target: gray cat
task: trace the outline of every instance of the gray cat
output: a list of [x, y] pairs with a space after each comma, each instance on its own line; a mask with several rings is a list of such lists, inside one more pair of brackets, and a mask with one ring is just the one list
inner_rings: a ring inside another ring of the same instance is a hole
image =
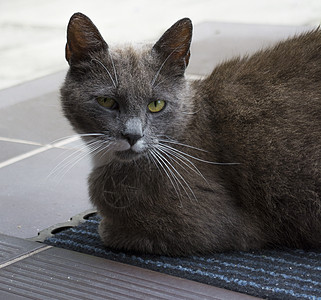
[[93, 23], [82, 13], [72, 15], [67, 32], [66, 58], [70, 66], [65, 82], [61, 90], [63, 110], [76, 131], [82, 135], [92, 153], [94, 166], [89, 178], [89, 189], [91, 200], [103, 217], [99, 230], [103, 242], [109, 247], [146, 253], [173, 255], [201, 254], [231, 250], [246, 250], [273, 247], [321, 248], [321, 31], [317, 30], [286, 40], [272, 48], [244, 58], [236, 58], [220, 65], [204, 80], [189, 82], [183, 76], [189, 61], [192, 27], [190, 19], [182, 19], [165, 32], [155, 45], [135, 49], [129, 46], [113, 50], [108, 46]]

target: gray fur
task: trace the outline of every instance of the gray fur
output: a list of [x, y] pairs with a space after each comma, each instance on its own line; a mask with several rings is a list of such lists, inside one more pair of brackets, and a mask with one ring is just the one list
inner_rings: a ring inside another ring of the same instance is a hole
[[[204, 80], [188, 83], [184, 78], [184, 72], [188, 63], [192, 29], [189, 19], [180, 20], [170, 28], [153, 47], [134, 49], [129, 46], [119, 49], [110, 49], [100, 35], [97, 29], [86, 16], [78, 13], [71, 18], [68, 28], [66, 55], [70, 68], [61, 91], [64, 113], [79, 134], [98, 133], [103, 134], [92, 138], [84, 137], [90, 148], [93, 143], [102, 145], [92, 152], [95, 165], [89, 178], [90, 199], [103, 217], [100, 227], [100, 236], [106, 245], [114, 248], [141, 252], [174, 255], [204, 254], [218, 251], [254, 249], [279, 246], [307, 248], [321, 248], [321, 240], [321, 32], [316, 30], [285, 41], [272, 48], [242, 59], [238, 58], [220, 65]], [[102, 96], [116, 99], [120, 107], [115, 110], [106, 109], [97, 103], [96, 98]], [[168, 104], [160, 113], [150, 113], [146, 107], [154, 100], [165, 100]], [[128, 135], [135, 140], [129, 143]]]

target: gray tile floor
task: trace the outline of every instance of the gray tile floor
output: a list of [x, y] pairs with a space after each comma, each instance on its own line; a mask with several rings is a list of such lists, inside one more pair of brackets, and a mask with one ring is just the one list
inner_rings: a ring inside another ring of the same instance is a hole
[[[60, 112], [58, 85], [54, 91], [30, 98], [28, 92], [33, 92], [28, 87], [32, 88], [36, 83], [25, 84], [25, 91], [20, 94], [20, 101], [15, 101], [4, 106], [0, 110], [0, 176], [1, 188], [0, 192], [1, 206], [0, 232], [13, 236], [26, 238], [36, 236], [38, 231], [57, 223], [66, 221], [73, 215], [90, 208], [86, 186], [86, 177], [90, 168], [89, 161], [85, 159], [80, 161], [73, 167], [75, 160], [80, 154], [70, 149], [76, 146], [72, 139], [62, 140], [55, 140], [75, 134]], [[15, 87], [0, 94], [1, 100], [11, 102], [10, 92], [15, 97]], [[38, 89], [42, 90], [42, 84], [47, 80], [51, 80], [51, 76], [38, 81]], [[62, 81], [64, 74], [59, 74]], [[64, 161], [69, 155], [70, 159]]]

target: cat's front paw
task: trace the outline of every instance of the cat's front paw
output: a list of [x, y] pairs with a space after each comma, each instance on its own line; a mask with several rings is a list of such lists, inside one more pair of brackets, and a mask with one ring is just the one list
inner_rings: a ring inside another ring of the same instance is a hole
[[112, 225], [110, 220], [106, 218], [103, 218], [100, 223], [98, 228], [98, 232], [101, 239], [105, 246], [110, 246], [110, 242], [111, 240], [110, 236], [111, 226]]
[[124, 251], [133, 251], [138, 253], [151, 254], [168, 254], [169, 252], [167, 245], [163, 241], [159, 242], [156, 238], [152, 239], [148, 238], [146, 234], [140, 230], [134, 230], [130, 228], [115, 226], [112, 221], [107, 218], [103, 218], [99, 225], [98, 231], [102, 241], [106, 247], [108, 247], [119, 250]]

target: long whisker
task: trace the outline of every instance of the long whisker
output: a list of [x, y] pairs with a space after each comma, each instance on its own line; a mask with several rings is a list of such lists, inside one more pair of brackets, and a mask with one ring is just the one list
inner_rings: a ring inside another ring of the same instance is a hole
[[[55, 140], [49, 143], [52, 145], [53, 145], [57, 146], [54, 144], [58, 144], [56, 143], [67, 140], [74, 139], [75, 141], [81, 139], [82, 137], [93, 136], [101, 136], [105, 134], [97, 133], [90, 133], [86, 134], [76, 134], [63, 137]], [[72, 142], [71, 140], [70, 142]]]
[[170, 174], [172, 174], [167, 172], [170, 171], [164, 162], [160, 160], [156, 154], [156, 150], [150, 150], [150, 152], [152, 156], [162, 169], [168, 178], [175, 191], [180, 201], [182, 207], [181, 196], [182, 198], [180, 191], [179, 193], [179, 188], [175, 185], [178, 185], [177, 182], [174, 182]]
[[201, 159], [186, 153], [175, 148], [168, 145], [163, 144], [163, 147], [165, 147], [183, 155], [191, 158], [198, 161], [205, 163], [216, 165], [237, 165], [240, 163], [221, 163], [209, 161]]
[[68, 159], [75, 155], [75, 153], [80, 152], [82, 152], [88, 147], [86, 146], [92, 144], [93, 141], [96, 141], [97, 138], [94, 138], [86, 142], [86, 145], [82, 144], [80, 145], [81, 147], [80, 148], [75, 146], [71, 147], [62, 147], [64, 146], [78, 140], [83, 136], [99, 136], [104, 134], [75, 134], [77, 135], [73, 135], [58, 139], [57, 140], [52, 142], [51, 145], [55, 147], [55, 148], [59, 148], [66, 149], [56, 157], [56, 160], [60, 159], [60, 157], [65, 155], [66, 153], [71, 152], [73, 152], [71, 154], [66, 157], [57, 165], [55, 167], [52, 171], [48, 174], [47, 179], [60, 168], [63, 163]]
[[79, 154], [75, 160], [70, 163], [67, 164], [61, 171], [61, 173], [64, 169], [66, 171], [61, 175], [61, 179], [76, 165], [82, 160], [86, 157], [91, 155], [93, 153], [102, 146], [100, 145], [102, 144], [98, 144], [98, 145], [92, 147], [89, 152], [80, 153], [80, 156]]
[[201, 172], [196, 166], [196, 165], [187, 158], [186, 157], [179, 153], [177, 153], [170, 149], [164, 148], [163, 148], [161, 144], [158, 145], [159, 150], [165, 153], [169, 158], [173, 160], [182, 168], [187, 171], [182, 164], [183, 164], [194, 172], [202, 178], [207, 184], [210, 188], [210, 184]]
[[156, 167], [161, 174], [162, 172], [158, 165], [157, 161], [155, 161], [155, 159], [152, 154], [151, 152], [153, 151], [151, 150], [147, 153], [149, 160], [150, 158], [150, 160]]
[[114, 80], [111, 75], [111, 74], [107, 68], [102, 62], [97, 59], [92, 58], [94, 59], [90, 60], [93, 61], [97, 63], [103, 67], [109, 76], [115, 88], [117, 88], [117, 86]]
[[183, 163], [186, 166], [190, 169], [195, 172], [199, 175], [201, 175], [201, 173], [195, 165], [194, 163], [193, 163], [188, 159], [182, 155], [164, 147], [160, 144], [159, 144], [157, 148], [165, 153], [183, 168], [186, 170], [179, 162]]
[[97, 149], [99, 150], [95, 152], [93, 156], [95, 156], [99, 154], [98, 159], [102, 158], [103, 156], [111, 150], [110, 147], [113, 143], [114, 145], [114, 142], [108, 142], [106, 141], [101, 144], [107, 144], [103, 147], [101, 148], [103, 149]]
[[169, 166], [170, 166], [168, 162], [169, 161], [166, 161], [162, 155], [157, 151], [155, 151], [155, 153], [156, 157], [160, 160], [159, 161], [163, 163], [163, 164], [170, 173], [172, 176], [172, 177], [176, 184], [178, 184], [182, 186], [181, 182], [179, 180], [172, 170]]
[[85, 153], [87, 156], [87, 154], [85, 151], [85, 149], [92, 147], [94, 145], [100, 144], [100, 142], [99, 140], [92, 143], [88, 146], [89, 145], [85, 145], [75, 151], [66, 157], [51, 171], [47, 177], [47, 179], [54, 174], [58, 174], [58, 172], [61, 172], [71, 164], [72, 164], [73, 161], [76, 160]]
[[[52, 170], [47, 177], [48, 178], [53, 174], [57, 172], [64, 164], [67, 160], [71, 159], [76, 154], [78, 154], [84, 151], [87, 147], [87, 145], [83, 145], [81, 148], [74, 150], [76, 149], [67, 149], [67, 153], [68, 151], [72, 151], [72, 153], [66, 157], [55, 166]], [[66, 153], [66, 151], [62, 153]], [[61, 155], [57, 156], [60, 157]]]
[[[192, 194], [195, 200], [197, 200], [197, 199], [192, 189], [185, 179], [184, 178], [178, 171], [174, 166], [174, 165], [167, 160], [164, 156], [159, 153], [166, 161], [171, 167], [173, 170], [179, 177], [190, 191]], [[189, 196], [189, 195], [186, 190], [183, 186], [182, 184], [182, 186], [183, 188], [188, 197], [191, 199]]]
[[98, 154], [103, 155], [110, 151], [109, 147], [110, 147], [112, 143], [105, 141], [104, 141], [99, 140], [86, 147], [91, 151], [89, 151], [81, 153], [70, 162], [66, 164], [67, 165], [60, 171], [62, 171], [67, 168], [67, 166], [70, 166], [64, 173], [61, 177], [62, 178], [77, 164], [86, 157], [89, 156], [95, 156]]
[[[96, 138], [94, 138], [88, 141], [80, 147], [77, 148], [75, 147], [68, 149], [56, 157], [58, 158], [68, 152], [72, 151], [72, 153], [64, 158], [61, 162], [57, 164], [49, 174], [47, 177], [47, 179], [55, 173], [59, 173], [58, 172], [60, 168], [60, 172], [75, 160], [86, 152], [87, 149], [91, 149], [94, 146], [101, 143], [105, 143], [101, 140]], [[83, 136], [105, 136], [102, 134], [81, 134], [79, 136], [77, 135], [74, 136], [79, 138]], [[65, 163], [69, 160], [71, 160], [67, 163]]]
[[174, 140], [167, 140], [159, 139], [160, 143], [161, 142], [167, 143], [174, 144], [186, 147], [200, 151], [209, 153], [209, 151], [189, 145], [179, 142], [178, 142]]
[[[189, 195], [189, 194], [184, 186], [181, 182], [177, 177], [178, 176], [183, 182], [192, 194], [195, 200], [197, 200], [197, 199], [193, 191], [189, 185], [184, 178], [170, 162], [170, 161], [165, 158], [160, 152], [156, 152], [156, 153], [162, 161], [166, 163], [165, 164], [168, 168], [168, 169], [172, 174], [172, 175], [178, 182], [183, 189], [187, 196], [191, 199]], [[176, 173], [177, 175], [177, 176], [175, 175]]]

